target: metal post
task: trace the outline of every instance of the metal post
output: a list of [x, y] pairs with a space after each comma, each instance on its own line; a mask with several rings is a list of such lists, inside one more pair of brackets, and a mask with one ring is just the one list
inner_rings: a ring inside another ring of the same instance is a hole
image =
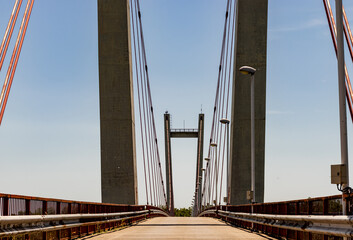
[[[343, 19], [342, 4], [342, 0], [336, 0], [336, 17], [337, 39], [337, 46], [338, 52], [337, 50], [338, 57], [337, 55], [338, 63], [338, 74], [339, 96], [339, 101], [340, 123], [340, 129], [341, 151], [341, 163], [346, 165], [346, 169], [347, 183], [342, 185], [342, 189], [343, 189], [349, 186], [349, 172], [348, 161], [347, 138], [347, 133], [346, 110], [345, 87], [344, 53], [343, 30]], [[342, 194], [342, 209], [343, 215], [347, 215], [346, 203], [346, 199], [344, 198], [344, 194]]]
[[[195, 195], [195, 203], [194, 201], [195, 205], [195, 213], [196, 215], [199, 211], [198, 206], [199, 205], [198, 201], [199, 203], [198, 198], [199, 186], [200, 186], [198, 181], [197, 183], [197, 185]], [[198, 180], [198, 178], [197, 176], [197, 182]]]
[[214, 169], [214, 178], [215, 178], [213, 182], [214, 184], [215, 182], [215, 196], [212, 196], [216, 198], [212, 199], [213, 202], [215, 206], [217, 206], [217, 202], [218, 198], [216, 197], [218, 196], [217, 192], [218, 178], [218, 171], [217, 154], [217, 143], [214, 143], [214, 142], [209, 145], [212, 147], [214, 147], [215, 151], [214, 152], [215, 156]]
[[230, 202], [230, 185], [229, 181], [230, 177], [229, 169], [229, 126], [230, 120], [226, 119], [227, 118], [222, 118], [220, 121], [221, 123], [226, 125], [226, 129], [227, 145], [227, 154], [226, 171], [227, 174], [226, 179], [226, 194], [227, 200], [226, 204], [229, 204]]
[[7, 197], [3, 197], [3, 216], [8, 216], [9, 214], [9, 198]]
[[[252, 74], [251, 77], [251, 190], [253, 194], [252, 198], [251, 207], [251, 212], [253, 215], [254, 211], [254, 202], [256, 202], [255, 197], [256, 197], [255, 192], [255, 115], [254, 96], [254, 74]], [[251, 228], [254, 229], [254, 225], [255, 224], [251, 223]]]
[[251, 102], [250, 106], [251, 120], [250, 128], [251, 134], [250, 132], [251, 140], [251, 190], [250, 188], [251, 194], [250, 198], [251, 200], [251, 213], [253, 213], [253, 203], [256, 202], [255, 187], [255, 95], [254, 91], [255, 85], [255, 79], [254, 74], [256, 73], [256, 69], [252, 67], [248, 66], [243, 66], [239, 68], [240, 72], [245, 75], [250, 75], [250, 102]]
[[207, 198], [207, 205], [209, 206], [213, 205], [211, 203], [211, 176], [212, 178], [211, 174], [212, 175], [211, 163], [209, 160], [208, 175], [209, 173], [208, 184], [208, 190], [206, 191], [208, 191], [207, 195], [208, 193]]
[[230, 177], [229, 168], [230, 170], [229, 163], [229, 149], [230, 151], [229, 146], [229, 121], [227, 124], [227, 205], [231, 204], [230, 203], [230, 184], [229, 179], [230, 181]]
[[[202, 206], [201, 201], [202, 201], [201, 197], [202, 187], [202, 176], [203, 175], [199, 176], [199, 182], [198, 197], [198, 212], [199, 214], [202, 210]], [[201, 169], [201, 173], [202, 175], [202, 171]]]
[[218, 168], [217, 155], [218, 151], [217, 150], [217, 144], [215, 147], [215, 168], [216, 178], [215, 193], [215, 206], [217, 206], [217, 200], [218, 198], [217, 199], [218, 193], [217, 194], [218, 189]]
[[253, 192], [253, 196], [252, 203], [255, 202], [255, 114], [254, 88], [254, 74], [252, 74], [251, 77], [251, 191]]

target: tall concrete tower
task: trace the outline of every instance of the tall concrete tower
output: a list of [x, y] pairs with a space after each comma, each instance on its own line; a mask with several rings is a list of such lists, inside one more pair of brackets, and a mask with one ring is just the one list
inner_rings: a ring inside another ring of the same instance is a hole
[[255, 190], [255, 202], [263, 202], [264, 198], [264, 178], [265, 134], [266, 93], [266, 69], [267, 47], [267, 26], [268, 0], [237, 0], [235, 48], [233, 91], [232, 106], [231, 135], [231, 189], [230, 204], [234, 205], [248, 203], [246, 196], [246, 191], [250, 190], [251, 180], [251, 151], [250, 144], [251, 140], [250, 121], [250, 78], [239, 73], [239, 68], [245, 65], [253, 67], [257, 69], [255, 76], [255, 144], [256, 148], [255, 157], [255, 169], [256, 173]]
[[98, 27], [99, 49], [99, 77], [100, 111], [101, 151], [101, 170], [102, 202], [107, 203], [130, 204], [137, 204], [137, 182], [136, 169], [135, 136], [134, 103], [133, 105], [133, 86], [131, 60], [130, 25], [130, 11], [129, 0], [98, 0]]

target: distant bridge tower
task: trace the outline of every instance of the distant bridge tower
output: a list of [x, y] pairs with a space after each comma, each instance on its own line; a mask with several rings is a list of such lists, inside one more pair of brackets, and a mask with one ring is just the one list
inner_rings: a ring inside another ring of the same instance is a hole
[[166, 113], [164, 115], [165, 139], [165, 150], [166, 172], [166, 178], [167, 200], [167, 207], [172, 216], [174, 213], [174, 203], [173, 184], [172, 171], [171, 138], [197, 138], [198, 142], [197, 146], [196, 169], [196, 178], [195, 182], [196, 186], [196, 193], [194, 201], [195, 201], [195, 206], [201, 206], [201, 197], [202, 181], [203, 155], [204, 126], [204, 114], [199, 114], [198, 129], [171, 129], [170, 118], [170, 114]]
[[263, 202], [264, 198], [264, 161], [265, 139], [266, 76], [267, 40], [267, 22], [268, 0], [237, 0], [235, 44], [234, 74], [232, 107], [231, 130], [231, 187], [230, 204], [234, 205], [248, 203], [246, 199], [246, 191], [250, 190], [251, 178], [251, 171], [250, 158], [251, 154], [250, 143], [250, 81], [248, 77], [241, 75], [238, 69], [242, 66], [246, 65], [251, 66], [257, 69], [255, 76], [255, 140], [256, 150], [255, 154], [256, 178], [255, 188], [256, 192], [255, 199], [256, 202]]
[[137, 204], [137, 187], [135, 143], [135, 127], [133, 97], [133, 88], [131, 58], [130, 29], [130, 11], [129, 0], [98, 0], [98, 27], [99, 49], [99, 80], [100, 102], [100, 120], [101, 142], [101, 178], [102, 202], [107, 203], [132, 204]]

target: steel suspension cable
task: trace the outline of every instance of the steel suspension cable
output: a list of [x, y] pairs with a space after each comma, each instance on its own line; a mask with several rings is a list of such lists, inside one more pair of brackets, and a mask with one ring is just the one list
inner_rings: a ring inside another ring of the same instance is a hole
[[21, 7], [22, 1], [23, 0], [16, 0], [10, 17], [2, 42], [0, 46], [0, 71], [1, 71], [3, 64], [8, 48], [9, 43], [11, 40], [12, 35], [14, 27], [17, 21], [18, 14]]
[[[211, 160], [207, 164], [205, 174], [203, 190], [203, 204], [208, 205], [216, 195], [216, 203], [221, 203], [223, 187], [224, 162], [226, 139], [226, 129], [223, 125], [219, 126], [221, 116], [228, 118], [229, 102], [231, 79], [231, 74], [233, 71], [233, 61], [235, 26], [235, 17], [236, 1], [229, 0], [227, 4], [222, 44], [220, 64], [218, 76], [214, 109], [211, 131], [210, 142], [215, 142], [218, 148], [211, 152], [211, 147], [209, 147], [208, 156]], [[220, 184], [217, 182], [220, 176]], [[228, 180], [228, 171], [227, 173], [227, 182]], [[229, 195], [227, 190], [227, 196]]]
[[[160, 161], [160, 157], [159, 154], [157, 136], [156, 131], [154, 114], [153, 110], [152, 97], [149, 78], [147, 65], [146, 52], [145, 48], [143, 32], [142, 27], [142, 21], [140, 16], [139, 20], [141, 27], [141, 35], [142, 43], [143, 55], [145, 63], [145, 68], [147, 79], [147, 87], [149, 96], [152, 119], [153, 131], [155, 139], [156, 148], [158, 159], [157, 157], [158, 162], [158, 166], [160, 170], [160, 174], [162, 189], [163, 187], [163, 192], [165, 199], [166, 200], [162, 178], [163, 179]], [[139, 0], [137, 0], [138, 11], [140, 12], [140, 9]]]
[[[230, 61], [231, 61], [229, 70], [228, 75], [228, 87], [227, 98], [227, 102], [226, 107], [227, 105], [226, 114], [226, 119], [228, 119], [228, 114], [229, 106], [230, 92], [232, 80], [232, 74], [234, 70], [234, 56], [233, 56], [235, 48], [235, 31], [236, 17], [235, 12], [236, 14], [236, 2], [234, 2], [233, 15], [233, 23], [232, 32], [231, 47], [230, 52], [231, 50]], [[227, 160], [227, 188], [227, 195], [228, 199], [227, 200], [229, 204], [230, 198], [230, 184], [228, 187], [229, 181], [229, 159], [229, 155], [228, 155]], [[227, 154], [228, 154], [230, 154], [229, 143], [227, 149]], [[229, 141], [229, 136], [230, 138], [229, 134], [227, 137], [227, 141]], [[229, 128], [229, 126], [226, 127]], [[229, 129], [226, 130], [229, 131]]]
[[[225, 105], [224, 107], [225, 97], [226, 86], [227, 82], [226, 80], [227, 75], [228, 63], [231, 60], [228, 60], [229, 49], [230, 33], [231, 19], [232, 18], [228, 17], [227, 35], [226, 46], [226, 51], [225, 64], [224, 62], [225, 67], [222, 74], [223, 82], [222, 103], [221, 110], [222, 112], [220, 116], [224, 116], [224, 111]], [[219, 170], [219, 165], [217, 171], [219, 175], [220, 172], [221, 179], [219, 191], [220, 191], [219, 196], [219, 206], [221, 203], [222, 183], [223, 176], [224, 156], [225, 136], [225, 129], [223, 124], [221, 124], [221, 128], [218, 141], [219, 145], [218, 151], [218, 155], [217, 159], [222, 159], [220, 158], [222, 147], [223, 147], [222, 167]], [[230, 4], [229, 13], [228, 15], [231, 15], [232, 11], [231, 13], [232, 8]], [[222, 142], [222, 133], [224, 137], [223, 145]], [[220, 126], [219, 122], [219, 118], [217, 122]]]
[[215, 134], [215, 138], [217, 146], [216, 150], [215, 151], [215, 180], [213, 184], [213, 190], [211, 190], [215, 192], [215, 200], [217, 205], [218, 199], [218, 194], [220, 190], [221, 189], [218, 189], [219, 184], [218, 183], [220, 172], [219, 167], [220, 155], [221, 147], [222, 149], [221, 135], [223, 131], [223, 125], [220, 126], [219, 120], [224, 111], [225, 83], [226, 85], [224, 74], [226, 73], [228, 65], [228, 58], [229, 34], [230, 18], [229, 16], [231, 12], [231, 1], [228, 1], [228, 3], [226, 15], [227, 17], [225, 26], [226, 30], [225, 37], [226, 37], [226, 41], [224, 42], [225, 46], [223, 55], [226, 55], [224, 56], [222, 65], [224, 66], [222, 69], [221, 74], [221, 78], [220, 97], [218, 103], [218, 114], [216, 115], [215, 126], [216, 129]]
[[[229, 58], [227, 62], [229, 61], [229, 69], [226, 62], [225, 70], [224, 73], [225, 82], [227, 82], [227, 84], [226, 105], [222, 105], [222, 116], [225, 116], [226, 119], [228, 118], [229, 100], [230, 93], [231, 75], [233, 63], [233, 43], [235, 24], [235, 14], [233, 14], [232, 23], [232, 25], [230, 24], [231, 18], [229, 18], [228, 30], [227, 49], [227, 57], [229, 52]], [[223, 137], [223, 145], [221, 143], [221, 146], [223, 146], [222, 156], [221, 176], [220, 187], [220, 193], [219, 204], [221, 204], [222, 188], [224, 168], [225, 154], [226, 141], [228, 136], [226, 134], [226, 126], [224, 126]], [[235, 8], [236, 6], [234, 2], [234, 8], [233, 12], [235, 13]], [[230, 31], [229, 29], [231, 25], [232, 30]], [[227, 68], [228, 70], [228, 79], [227, 76]], [[228, 45], [229, 41], [230, 39], [230, 45]], [[225, 115], [224, 114], [224, 110], [226, 111]], [[231, 14], [231, 9], [230, 11], [230, 16]], [[224, 90], [224, 95], [225, 93], [225, 88]], [[219, 140], [222, 141], [222, 139]]]
[[142, 115], [140, 120], [142, 132], [142, 137], [144, 140], [145, 149], [143, 151], [146, 157], [148, 177], [146, 175], [145, 182], [149, 182], [149, 193], [145, 195], [150, 195], [152, 204], [157, 206], [162, 204], [166, 204], [166, 197], [164, 187], [163, 177], [161, 168], [157, 137], [154, 117], [151, 93], [148, 73], [147, 62], [143, 32], [139, 0], [131, 0], [131, 9], [135, 13], [133, 17], [136, 24], [136, 29], [134, 30], [136, 33], [137, 43], [134, 50], [138, 52], [136, 57], [138, 60], [134, 63], [140, 67], [136, 70], [139, 75], [139, 86], [141, 87], [139, 95], [141, 103], [140, 114]]
[[1, 108], [0, 117], [0, 126], [2, 121], [8, 98], [12, 84], [17, 65], [23, 44], [24, 39], [27, 29], [32, 10], [33, 8], [34, 0], [28, 0], [25, 11], [20, 28], [16, 42], [8, 69], [4, 85], [8, 83], [8, 85], [6, 91], [5, 97], [3, 100], [3, 90], [0, 97], [0, 105], [2, 104]]
[[146, 166], [146, 159], [145, 155], [143, 131], [142, 120], [141, 108], [140, 91], [140, 86], [139, 75], [138, 66], [137, 55], [136, 51], [137, 51], [136, 45], [135, 26], [135, 20], [133, 8], [131, 8], [132, 29], [133, 41], [135, 58], [136, 77], [137, 81], [138, 99], [139, 112], [140, 124], [140, 131], [142, 143], [142, 153], [144, 170], [145, 184], [145, 189], [146, 195], [147, 205], [149, 205], [148, 183], [147, 179]]
[[140, 36], [141, 40], [142, 50], [143, 63], [145, 67], [144, 75], [145, 79], [145, 88], [147, 93], [146, 97], [149, 99], [146, 99], [148, 111], [149, 125], [149, 133], [151, 145], [151, 151], [153, 151], [153, 159], [152, 157], [153, 163], [152, 162], [153, 167], [152, 170], [153, 178], [155, 186], [155, 198], [159, 199], [158, 198], [159, 191], [157, 185], [157, 178], [156, 167], [157, 163], [156, 156], [156, 148], [154, 143], [155, 143], [152, 131], [153, 119], [154, 119], [152, 115], [153, 111], [151, 95], [149, 84], [148, 70], [146, 57], [145, 50], [143, 33], [142, 28], [141, 11], [140, 13], [139, 1], [135, 2], [136, 11], [138, 11], [138, 14], [140, 26]]
[[[353, 38], [352, 34], [345, 11], [344, 6], [343, 8], [344, 26], [344, 32], [346, 39], [347, 44], [349, 48], [350, 55], [353, 62], [353, 49], [352, 51]], [[350, 81], [347, 78], [347, 81], [349, 89], [351, 99], [353, 99], [353, 93]], [[346, 65], [345, 67], [345, 71], [347, 71]]]
[[[333, 43], [336, 55], [337, 57], [337, 43], [336, 41], [337, 31], [334, 18], [333, 15], [331, 6], [329, 0], [323, 0], [324, 5], [327, 18]], [[345, 64], [345, 69], [346, 83], [345, 81], [346, 87], [346, 96], [351, 116], [352, 122], [353, 120], [353, 104], [352, 102], [353, 98], [350, 80], [347, 69], [346, 65]], [[346, 39], [348, 38], [347, 35], [347, 31], [345, 26], [345, 31]]]
[[[228, 14], [229, 4], [229, 0], [227, 2], [227, 8], [225, 16], [225, 21], [223, 33], [223, 37], [221, 51], [221, 55], [219, 67], [217, 84], [216, 91], [216, 95], [215, 100], [213, 117], [211, 130], [210, 143], [211, 144], [214, 139], [216, 119], [217, 113], [217, 109], [219, 94], [221, 77], [224, 52], [225, 43], [226, 35]], [[208, 202], [211, 203], [211, 200], [213, 196], [213, 187], [214, 177], [213, 170], [214, 166], [213, 159], [215, 159], [211, 157], [211, 149], [209, 146], [208, 154], [208, 158], [210, 158], [210, 162], [209, 166], [210, 170], [209, 171], [210, 173], [209, 178], [210, 178], [208, 186], [209, 190], [208, 196], [209, 200]]]
[[[144, 133], [146, 144], [147, 160], [148, 172], [149, 180], [150, 186], [149, 184], [151, 200], [151, 204], [154, 205], [155, 200], [153, 192], [154, 185], [153, 185], [151, 169], [152, 168], [151, 163], [149, 142], [147, 138], [147, 128], [146, 115], [148, 110], [146, 106], [145, 98], [146, 93], [145, 92], [145, 83], [144, 85], [145, 73], [144, 68], [143, 61], [141, 58], [140, 42], [141, 40], [139, 37], [138, 40], [139, 58], [141, 79], [142, 99], [142, 104], [143, 108], [142, 115], [143, 113]], [[137, 32], [139, 36], [139, 28], [137, 28]]]
[[[153, 141], [151, 135], [151, 129], [150, 122], [151, 124], [150, 117], [151, 119], [150, 112], [151, 107], [150, 104], [150, 99], [148, 95], [149, 95], [147, 87], [147, 76], [146, 72], [147, 70], [147, 66], [146, 59], [144, 54], [143, 39], [141, 33], [141, 25], [142, 27], [141, 23], [139, 26], [139, 30], [142, 52], [142, 66], [144, 66], [143, 77], [143, 87], [144, 85], [143, 92], [145, 93], [144, 100], [146, 103], [145, 107], [147, 118], [147, 126], [149, 149], [150, 159], [149, 157], [151, 170], [152, 187], [153, 191], [152, 191], [154, 199], [154, 205], [159, 205], [155, 202], [157, 201], [156, 180], [155, 178], [154, 157], [154, 153], [152, 153], [153, 149], [152, 148]], [[140, 23], [141, 15], [140, 11], [138, 9], [137, 5], [137, 1], [135, 1], [135, 8], [138, 13], [139, 24]]]

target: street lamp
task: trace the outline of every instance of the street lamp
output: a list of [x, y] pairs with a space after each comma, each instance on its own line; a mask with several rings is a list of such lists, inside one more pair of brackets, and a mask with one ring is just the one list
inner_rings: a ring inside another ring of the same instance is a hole
[[256, 69], [252, 67], [248, 66], [241, 66], [239, 70], [242, 74], [251, 76], [250, 88], [251, 102], [251, 191], [250, 196], [252, 204], [254, 201], [255, 203], [255, 119], [254, 92], [254, 74], [256, 73]]
[[230, 177], [229, 168], [230, 170], [229, 163], [229, 126], [230, 120], [226, 119], [227, 118], [223, 118], [219, 121], [223, 124], [226, 124], [227, 134], [227, 202], [225, 203], [230, 204], [230, 184], [229, 182], [230, 180], [229, 175]]
[[243, 66], [239, 68], [239, 70], [242, 74], [246, 75], [249, 74], [254, 75], [256, 73], [256, 69], [252, 67], [248, 66]]
[[[210, 146], [215, 148], [215, 171], [214, 169], [216, 179], [215, 192], [215, 198], [217, 201], [218, 197], [217, 199], [218, 192], [217, 194], [218, 190], [217, 192], [218, 188], [218, 169], [217, 154], [217, 143], [212, 142], [210, 145]], [[215, 207], [217, 205], [216, 201], [215, 203]]]
[[[342, 0], [336, 0], [336, 14], [337, 44], [337, 53], [338, 75], [339, 97], [339, 105], [340, 127], [340, 133], [341, 155], [341, 163], [344, 169], [340, 176], [345, 175], [347, 180], [343, 182], [341, 184], [342, 189], [349, 189], [349, 167], [348, 154], [347, 131], [347, 123], [346, 104], [346, 100], [345, 72], [345, 67], [344, 46], [343, 19]], [[347, 216], [347, 200], [342, 192], [342, 214]], [[342, 239], [347, 239], [346, 237]]]
[[199, 188], [198, 193], [198, 208], [200, 212], [202, 205], [202, 186], [201, 188], [202, 184], [202, 175], [198, 177], [198, 184]]
[[201, 193], [201, 198], [200, 196], [201, 202], [200, 200], [201, 207], [203, 206], [205, 202], [204, 197], [205, 193], [207, 190], [205, 189], [206, 181], [206, 171], [205, 173], [206, 169], [204, 168], [202, 168], [201, 171], [202, 171], [201, 176], [203, 175], [204, 177], [204, 182], [203, 189]]
[[[208, 174], [208, 183], [210, 180], [210, 173], [211, 175], [209, 160], [210, 162], [210, 158], [207, 157], [203, 159], [207, 162], [206, 171], [208, 171], [204, 173], [207, 174]], [[207, 205], [210, 201], [210, 199], [208, 199], [208, 196], [210, 196], [210, 184], [208, 184], [209, 186], [207, 190], [206, 188], [207, 193], [206, 198], [205, 196], [206, 202]], [[204, 186], [206, 187], [206, 185]]]
[[197, 185], [195, 193], [195, 206], [196, 212], [199, 212], [199, 199], [198, 195], [199, 195], [200, 184], [197, 178], [197, 182], [196, 185]]

